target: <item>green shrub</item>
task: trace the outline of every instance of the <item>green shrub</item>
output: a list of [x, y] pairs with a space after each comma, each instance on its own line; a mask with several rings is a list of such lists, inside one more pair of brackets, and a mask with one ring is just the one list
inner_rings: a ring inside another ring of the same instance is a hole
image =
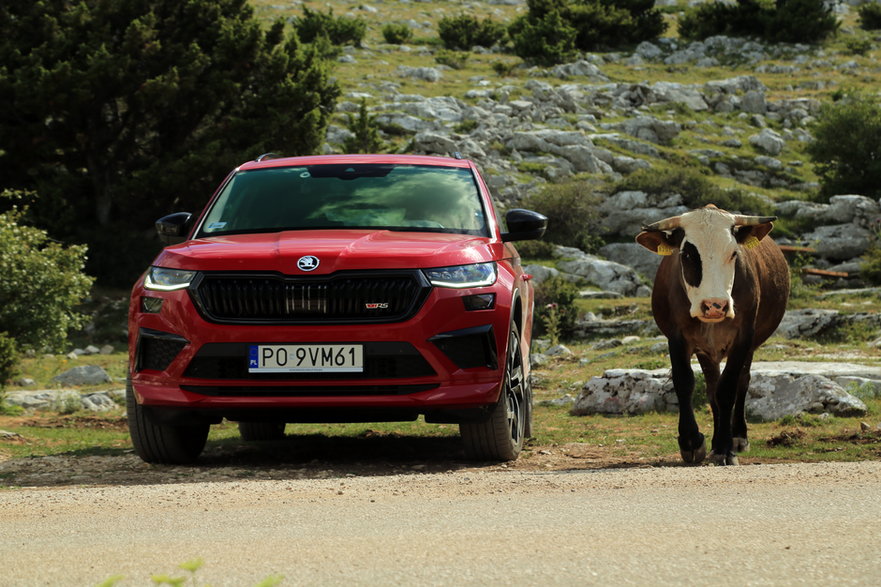
[[524, 207], [544, 214], [548, 219], [548, 227], [543, 239], [561, 245], [575, 247], [592, 254], [604, 243], [601, 237], [600, 215], [598, 209], [602, 197], [593, 193], [589, 185], [583, 182], [573, 182], [563, 184], [548, 184], [539, 191], [526, 198], [523, 203]]
[[591, 51], [621, 47], [657, 38], [665, 31], [667, 26], [662, 13], [655, 9], [653, 0], [527, 0], [528, 13], [514, 21], [509, 29], [509, 35], [513, 41], [515, 53], [525, 60], [545, 65], [550, 65], [571, 60], [576, 50]]
[[547, 326], [553, 322], [555, 331], [553, 336], [563, 339], [568, 339], [573, 335], [578, 314], [577, 308], [575, 304], [579, 291], [577, 286], [563, 278], [558, 276], [554, 276], [545, 280], [536, 286], [535, 293], [535, 317], [534, 326], [535, 334], [539, 336], [549, 334]]
[[401, 23], [387, 23], [382, 29], [382, 34], [385, 41], [390, 44], [403, 44], [411, 40], [413, 36], [413, 32], [411, 28], [405, 24]]
[[868, 2], [858, 6], [858, 11], [860, 26], [866, 30], [876, 30], [881, 29], [881, 4], [874, 2]]
[[20, 224], [22, 212], [14, 207], [0, 216], [0, 289], [0, 331], [13, 338], [19, 350], [60, 350], [65, 343], [68, 330], [82, 325], [85, 317], [72, 310], [88, 295], [93, 280], [83, 273], [86, 256], [86, 247], [77, 245], [65, 247], [49, 239], [45, 231]]
[[804, 43], [818, 43], [833, 35], [837, 32], [840, 23], [833, 13], [833, 5], [823, 0], [778, 0], [775, 5], [775, 9], [765, 18], [763, 38], [773, 42]]
[[555, 248], [554, 244], [544, 240], [533, 240], [518, 242], [516, 248], [521, 257], [533, 260], [542, 259], [551, 259]]
[[575, 45], [579, 50], [590, 51], [620, 47], [659, 37], [667, 28], [661, 12], [653, 9], [654, 2], [641, 0], [623, 0], [610, 1], [571, 2], [565, 15], [568, 21], [577, 31]]
[[735, 6], [725, 2], [705, 2], [689, 10], [679, 21], [679, 35], [687, 40], [700, 40], [716, 35], [754, 37], [773, 42], [785, 42], [818, 43], [837, 32], [840, 23], [832, 12], [832, 8], [823, 0], [778, 0], [772, 3], [760, 0], [739, 0]]
[[865, 55], [873, 48], [873, 43], [871, 39], [863, 37], [850, 37], [845, 40], [845, 46], [849, 54], [856, 55]]
[[565, 21], [557, 11], [552, 11], [537, 19], [531, 19], [527, 16], [523, 16], [514, 21], [508, 31], [514, 46], [514, 53], [526, 61], [542, 65], [554, 65], [572, 60], [576, 54], [575, 43], [577, 31]]
[[327, 13], [319, 11], [314, 11], [304, 6], [302, 16], [294, 19], [294, 26], [300, 39], [305, 42], [310, 43], [322, 37], [326, 37], [333, 45], [349, 45], [360, 46], [366, 33], [367, 22], [359, 17], [334, 16], [332, 7]]
[[827, 197], [837, 194], [859, 194], [876, 199], [881, 195], [881, 104], [876, 97], [855, 93], [848, 93], [838, 101], [824, 104], [811, 130], [815, 140], [808, 145], [806, 150], [814, 164], [814, 169], [820, 180], [822, 196]]
[[473, 46], [491, 47], [501, 42], [505, 35], [505, 27], [489, 18], [480, 20], [473, 16], [463, 14], [453, 17], [443, 17], [438, 24], [438, 30], [440, 38], [446, 48], [453, 50], [470, 50]]
[[492, 64], [492, 69], [498, 76], [503, 77], [508, 77], [512, 76], [515, 68], [517, 64], [500, 61], [494, 61]]
[[[0, 332], [0, 393], [15, 374], [17, 362], [17, 354], [15, 340], [5, 332]], [[2, 396], [0, 396], [0, 403], [2, 403]]]
[[705, 175], [688, 168], [674, 168], [672, 169], [640, 169], [614, 184], [614, 191], [640, 191], [650, 194], [664, 195], [681, 194], [684, 205], [690, 208], [696, 208], [711, 204], [728, 211], [747, 214], [768, 215], [773, 214], [773, 205], [762, 197], [739, 189], [723, 189]]
[[466, 50], [462, 52], [442, 50], [435, 55], [435, 60], [438, 64], [447, 66], [456, 70], [460, 70], [465, 68], [470, 55]]
[[362, 98], [357, 118], [347, 112], [347, 128], [354, 135], [344, 140], [343, 148], [346, 153], [378, 153], [385, 149], [385, 143], [380, 136], [379, 131], [379, 127], [374, 116], [370, 116], [367, 110], [366, 101]]

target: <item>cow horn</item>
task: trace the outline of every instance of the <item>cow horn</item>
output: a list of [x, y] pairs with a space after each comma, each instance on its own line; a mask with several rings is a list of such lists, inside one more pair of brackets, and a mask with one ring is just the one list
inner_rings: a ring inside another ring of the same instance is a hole
[[643, 226], [643, 231], [664, 231], [673, 230], [680, 227], [681, 219], [680, 215], [661, 220], [648, 225]]
[[777, 216], [756, 216], [736, 215], [734, 218], [734, 226], [752, 226], [772, 222], [777, 220]]

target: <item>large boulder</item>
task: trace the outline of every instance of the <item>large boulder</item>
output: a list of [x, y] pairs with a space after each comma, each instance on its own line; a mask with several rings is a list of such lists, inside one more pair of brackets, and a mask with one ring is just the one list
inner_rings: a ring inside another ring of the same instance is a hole
[[775, 131], [765, 128], [759, 133], [749, 137], [749, 141], [753, 146], [769, 155], [774, 156], [779, 155], [782, 151], [785, 145], [785, 140]]
[[600, 248], [598, 252], [601, 256], [612, 261], [631, 267], [643, 276], [650, 280], [653, 280], [658, 267], [663, 257], [652, 252], [634, 242], [635, 243], [614, 243], [608, 244]]
[[[765, 421], [775, 420], [785, 416], [806, 413], [825, 413], [845, 417], [865, 415], [867, 408], [863, 402], [849, 393], [835, 379], [842, 378], [877, 384], [881, 381], [881, 368], [844, 364], [786, 362], [782, 363], [754, 363], [752, 369], [752, 378], [745, 405], [747, 416]], [[678, 401], [675, 394], [669, 368], [651, 370], [637, 369], [611, 369], [585, 383], [572, 409], [573, 415], [606, 414], [636, 414], [657, 411], [678, 411]], [[695, 372], [700, 373], [699, 367], [694, 365]], [[828, 373], [828, 378], [821, 371]]]
[[874, 242], [875, 234], [866, 228], [849, 223], [835, 225], [821, 226], [803, 236], [803, 239], [816, 249], [818, 255], [827, 259], [840, 260], [848, 260], [859, 256], [866, 252]]
[[639, 274], [630, 267], [592, 255], [581, 253], [581, 255], [571, 260], [562, 261], [557, 264], [558, 268], [563, 272], [581, 277], [587, 282], [603, 290], [616, 292], [626, 296], [643, 296], [648, 295], [649, 291]]
[[52, 382], [57, 383], [63, 386], [74, 386], [95, 385], [112, 382], [111, 378], [104, 369], [96, 365], [84, 365], [72, 368], [52, 378]]
[[766, 421], [772, 421], [788, 415], [803, 413], [829, 413], [836, 416], [844, 417], [861, 416], [866, 413], [867, 407], [862, 401], [848, 393], [841, 386], [825, 376], [813, 374], [785, 373], [772, 375], [757, 373], [752, 378], [746, 403], [746, 412], [748, 417]]

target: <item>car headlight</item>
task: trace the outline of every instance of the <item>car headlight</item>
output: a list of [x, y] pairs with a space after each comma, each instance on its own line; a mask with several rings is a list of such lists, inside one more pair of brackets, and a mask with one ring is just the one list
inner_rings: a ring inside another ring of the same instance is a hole
[[196, 275], [196, 271], [174, 269], [152, 266], [148, 271], [145, 280], [145, 288], [150, 290], [167, 291], [172, 291], [187, 288], [190, 284]]
[[494, 284], [497, 277], [496, 266], [494, 262], [445, 267], [423, 270], [431, 284], [439, 287], [454, 288], [465, 288], [487, 286]]

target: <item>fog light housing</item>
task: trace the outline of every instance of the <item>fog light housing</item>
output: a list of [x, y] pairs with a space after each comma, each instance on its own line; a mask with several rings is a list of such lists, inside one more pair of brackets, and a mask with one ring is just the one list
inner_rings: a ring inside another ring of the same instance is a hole
[[145, 313], [159, 313], [163, 304], [164, 299], [160, 298], [156, 298], [152, 297], [142, 296], [141, 299], [141, 311]]
[[462, 297], [464, 306], [467, 311], [494, 309], [495, 299], [495, 293], [484, 293], [482, 294], [478, 294]]

